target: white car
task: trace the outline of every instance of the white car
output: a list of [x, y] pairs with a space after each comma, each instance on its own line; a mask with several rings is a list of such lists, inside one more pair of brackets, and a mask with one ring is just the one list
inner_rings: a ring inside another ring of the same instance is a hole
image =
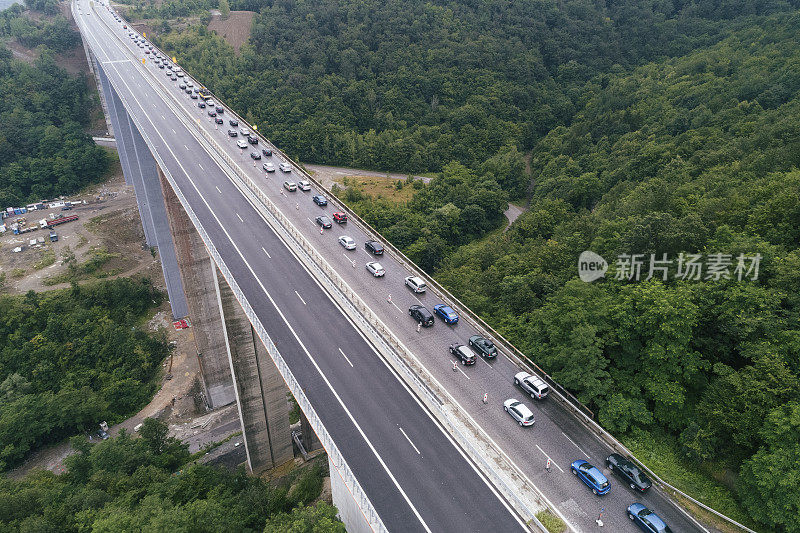
[[238, 140], [236, 144], [241, 149], [246, 149], [248, 146], [247, 142], [246, 142], [242, 140]]
[[341, 245], [346, 249], [349, 250], [353, 250], [356, 248], [356, 244], [355, 240], [348, 236], [341, 236], [338, 240]]
[[504, 410], [510, 414], [517, 422], [521, 426], [532, 426], [535, 422], [533, 413], [531, 412], [529, 408], [516, 399], [509, 399], [504, 402]]
[[549, 394], [549, 387], [542, 379], [537, 376], [532, 375], [526, 372], [520, 372], [515, 375], [514, 379], [514, 383], [528, 393], [533, 399], [540, 400], [544, 399]]
[[416, 293], [424, 293], [426, 290], [426, 283], [421, 278], [414, 276], [406, 277], [404, 281], [406, 286], [413, 290]]
[[263, 170], [264, 170], [269, 173], [274, 172], [275, 172], [275, 166], [271, 163], [264, 163], [262, 166]]
[[305, 191], [309, 191], [311, 190], [311, 186], [309, 182], [305, 180], [302, 180], [298, 182], [298, 186], [300, 190]]
[[284, 172], [291, 172], [292, 169], [291, 165], [285, 162], [283, 162], [279, 164], [279, 168]]
[[[247, 128], [242, 127], [241, 129], [240, 127], [240, 134], [245, 137], [251, 136], [250, 135], [251, 133], [249, 129]], [[212, 105], [214, 104], [210, 104], [208, 105]]]
[[296, 183], [288, 180], [283, 182], [283, 186], [289, 191], [291, 192], [296, 191], [297, 187]]
[[381, 277], [385, 275], [385, 269], [377, 262], [370, 262], [366, 264], [366, 269], [375, 277]]

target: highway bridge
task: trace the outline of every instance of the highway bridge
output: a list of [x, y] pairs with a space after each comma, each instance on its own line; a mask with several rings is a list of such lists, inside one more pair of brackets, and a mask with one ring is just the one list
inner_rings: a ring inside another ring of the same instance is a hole
[[[621, 446], [556, 390], [544, 401], [534, 401], [514, 385], [514, 376], [526, 364], [492, 331], [429, 279], [430, 290], [418, 295], [403, 286], [406, 275], [425, 275], [392, 247], [376, 259], [363, 245], [378, 234], [352, 214], [348, 223], [322, 230], [315, 217], [347, 209], [329, 198], [327, 206], [318, 206], [311, 197], [326, 192], [261, 135], [257, 145], [237, 146], [245, 122], [219, 100], [221, 125], [179, 83], [201, 84], [187, 76], [170, 78], [170, 68], [159, 68], [145, 41], [143, 47], [130, 36], [141, 38], [101, 2], [75, 0], [71, 7], [100, 86], [106, 112], [110, 117], [126, 179], [134, 183], [148, 242], [159, 248], [174, 314], [191, 314], [209, 405], [238, 402], [250, 469], [257, 471], [292, 459], [284, 394], [288, 385], [304, 412], [306, 447], [316, 436], [329, 454], [335, 502], [350, 531], [541, 531], [534, 513], [546, 509], [561, 517], [572, 531], [638, 531], [625, 512], [630, 503], [641, 502], [664, 518], [674, 532], [708, 531], [656, 486], [644, 495], [633, 491], [605, 467], [605, 457]], [[456, 365], [447, 348], [452, 342], [464, 343], [475, 333], [494, 337], [502, 355], [493, 361], [479, 357], [474, 366]], [[444, 302], [462, 312], [460, 322], [450, 326], [438, 319], [433, 327], [420, 329], [407, 312], [412, 304], [433, 305]], [[585, 458], [603, 471], [613, 484], [610, 494], [597, 496], [571, 473], [570, 463]], [[536, 414], [534, 427], [519, 427], [502, 408], [507, 397], [521, 400]], [[282, 182], [309, 179], [312, 190], [287, 191]], [[365, 270], [366, 263], [377, 259], [387, 272], [378, 279]], [[291, 172], [264, 172], [265, 162], [290, 164]], [[357, 242], [355, 250], [345, 249], [337, 240], [345, 234]]]

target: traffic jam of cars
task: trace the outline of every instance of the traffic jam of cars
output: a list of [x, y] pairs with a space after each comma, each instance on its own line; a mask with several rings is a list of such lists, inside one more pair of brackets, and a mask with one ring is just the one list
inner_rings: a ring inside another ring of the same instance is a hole
[[[173, 81], [181, 80], [178, 89], [197, 102], [197, 108], [203, 109], [216, 125], [224, 125], [225, 108], [212, 100], [210, 92], [203, 87], [194, 85], [172, 61], [135, 33], [128, 30], [129, 37]], [[426, 281], [418, 275], [404, 276], [403, 283], [419, 302], [408, 307], [408, 313], [418, 329], [433, 327], [438, 320], [455, 331], [459, 323], [459, 313], [445, 302], [432, 305], [430, 310], [416, 297], [425, 295], [428, 288]], [[464, 342], [456, 341], [450, 344], [448, 350], [454, 370], [460, 365], [466, 367], [475, 366], [479, 357], [488, 364], [497, 359], [500, 352], [490, 339], [477, 334], [471, 336]], [[646, 494], [652, 485], [648, 477], [631, 460], [613, 452], [605, 460], [605, 468], [636, 494]], [[611, 491], [612, 483], [599, 467], [582, 458], [573, 461], [570, 466], [571, 473], [597, 496], [602, 497]], [[643, 531], [655, 533], [672, 533], [668, 525], [654, 512], [641, 503], [635, 502], [626, 508], [628, 518]], [[513, 383], [523, 395], [535, 402], [545, 400], [551, 388], [541, 377], [523, 371], [514, 375]], [[502, 408], [520, 428], [529, 428], [535, 425], [534, 411], [521, 400], [513, 397], [503, 401]], [[379, 260], [387, 253], [384, 244], [370, 238], [362, 246], [371, 259], [365, 265], [365, 269], [372, 278], [385, 278], [388, 272]], [[227, 136], [242, 152], [251, 147], [256, 148], [259, 143], [258, 137], [246, 127], [239, 127], [238, 119], [228, 118]], [[312, 184], [304, 179], [292, 180], [293, 167], [288, 161], [279, 161], [277, 167], [286, 178], [282, 183], [282, 194], [312, 191]], [[334, 227], [346, 227], [348, 216], [345, 212], [336, 210], [330, 216], [326, 213], [315, 216], [314, 222], [323, 234]], [[266, 147], [250, 151], [249, 156], [254, 161], [266, 159], [261, 168], [267, 176], [276, 172], [272, 148]], [[347, 234], [336, 237], [346, 256], [358, 249], [358, 242]], [[311, 195], [311, 201], [320, 208], [329, 207], [329, 200], [323, 193]]]

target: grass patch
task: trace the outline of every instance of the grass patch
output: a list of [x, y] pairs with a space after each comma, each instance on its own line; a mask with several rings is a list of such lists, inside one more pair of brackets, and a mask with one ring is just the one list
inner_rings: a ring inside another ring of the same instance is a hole
[[40, 270], [46, 267], [53, 265], [56, 261], [56, 257], [54, 249], [48, 248], [44, 253], [42, 257], [38, 262], [33, 265], [34, 270]]
[[118, 253], [109, 253], [105, 247], [100, 246], [91, 248], [89, 252], [89, 259], [85, 262], [79, 265], [75, 261], [74, 254], [67, 250], [64, 253], [64, 262], [67, 266], [67, 272], [43, 279], [43, 284], [50, 286], [62, 283], [76, 282], [91, 277], [97, 278], [101, 279], [118, 273], [120, 269], [113, 269], [109, 271], [103, 271], [102, 268], [107, 262], [114, 258], [119, 257]]
[[679, 446], [674, 437], [665, 434], [639, 432], [623, 439], [623, 443], [645, 464], [667, 482], [699, 501], [725, 515], [753, 529], [757, 529], [757, 526], [743, 509], [732, 490], [713, 479], [713, 473], [720, 468], [714, 465], [706, 465], [699, 469], [692, 463], [684, 459], [681, 455]]
[[10, 274], [12, 278], [19, 278], [23, 277], [26, 273], [26, 269], [20, 268], [15, 268], [13, 269], [12, 269]]
[[343, 184], [345, 188], [352, 188], [358, 190], [362, 195], [371, 197], [375, 199], [382, 199], [394, 204], [404, 204], [412, 199], [415, 189], [406, 179], [395, 179], [383, 177], [358, 176], [343, 178]]
[[547, 510], [544, 510], [539, 512], [534, 516], [544, 525], [548, 532], [553, 533], [562, 533], [567, 530], [565, 522]]
[[82, 233], [78, 233], [77, 235], [78, 239], [77, 243], [74, 247], [79, 248], [85, 245], [88, 241], [87, 237], [83, 234]]
[[205, 444], [202, 448], [190, 456], [189, 462], [197, 461], [198, 460], [218, 447], [230, 441], [234, 437], [242, 435], [242, 431], [238, 431], [221, 440], [217, 442], [213, 442]]

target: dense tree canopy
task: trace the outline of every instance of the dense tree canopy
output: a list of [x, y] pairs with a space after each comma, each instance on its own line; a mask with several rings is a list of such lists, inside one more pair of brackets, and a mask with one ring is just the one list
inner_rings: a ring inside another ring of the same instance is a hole
[[[4, 96], [0, 100], [0, 207], [13, 206], [74, 192], [86, 185], [100, 181], [108, 167], [109, 158], [103, 149], [95, 145], [83, 128], [88, 127], [91, 105], [85, 76], [70, 76], [56, 65], [51, 50], [43, 47], [33, 66], [13, 59], [10, 52], [0, 44], [0, 93]], [[5, 19], [0, 14], [0, 30]]]
[[164, 338], [130, 327], [161, 300], [161, 294], [146, 280], [119, 279], [45, 294], [30, 292], [22, 297], [0, 297], [0, 470], [15, 466], [31, 449], [66, 438], [78, 432], [96, 428], [100, 421], [115, 422], [136, 411], [149, 401], [154, 391], [154, 378], [161, 362], [168, 355], [168, 346]]
[[166, 436], [167, 426], [153, 419], [145, 419], [140, 438], [133, 438], [122, 432], [118, 437], [93, 445], [80, 436], [71, 441], [77, 453], [66, 458], [67, 472], [58, 475], [45, 471], [33, 473], [19, 482], [0, 477], [0, 529], [11, 531], [90, 531], [114, 533], [133, 531], [209, 532], [242, 531], [344, 533], [344, 525], [336, 519], [336, 509], [322, 502], [310, 505], [319, 497], [326, 469], [324, 461], [279, 484], [269, 484], [261, 478], [246, 475], [242, 469], [232, 472], [206, 465], [186, 464], [190, 458], [187, 445]]
[[[796, 520], [800, 491], [796, 472], [800, 454], [796, 432], [800, 377], [800, 163], [800, 57], [795, 41], [800, 30], [800, 13], [767, 19], [735, 32], [712, 47], [680, 58], [649, 64], [627, 73], [600, 75], [584, 86], [583, 103], [571, 125], [555, 128], [537, 144], [530, 159], [535, 183], [531, 208], [509, 231], [463, 248], [445, 260], [437, 277], [598, 413], [599, 422], [620, 436], [634, 430], [658, 430], [678, 437], [686, 456], [697, 461], [714, 460], [741, 472], [739, 484], [743, 502], [754, 517], [773, 530], [799, 531]], [[758, 278], [682, 281], [672, 279], [629, 282], [614, 279], [616, 257], [624, 253], [677, 257], [680, 252], [762, 255]], [[584, 249], [597, 252], [612, 264], [606, 279], [589, 284], [577, 279], [577, 258]]]
[[15, 4], [0, 12], [0, 35], [14, 37], [23, 45], [29, 48], [34, 48], [40, 45], [44, 45], [56, 52], [64, 52], [80, 44], [80, 35], [70, 27], [69, 22], [62, 16], [56, 16], [51, 19], [36, 20], [24, 14], [24, 8], [19, 4]]
[[[452, 0], [425, 3], [413, 1], [252, 1], [232, 2], [232, 8], [259, 10], [249, 43], [239, 58], [222, 40], [197, 27], [164, 37], [161, 42], [194, 74], [287, 151], [305, 161], [414, 172], [439, 170], [454, 160], [474, 169], [508, 144], [527, 150], [554, 127], [567, 124], [584, 102], [583, 84], [600, 73], [618, 71], [662, 56], [676, 56], [714, 42], [751, 16], [791, 10], [798, 2], [709, 1], [669, 2], [628, 1], [600, 3], [583, 0], [548, 1], [526, 0], [512, 2]], [[525, 187], [508, 190], [512, 197], [523, 195]]]

